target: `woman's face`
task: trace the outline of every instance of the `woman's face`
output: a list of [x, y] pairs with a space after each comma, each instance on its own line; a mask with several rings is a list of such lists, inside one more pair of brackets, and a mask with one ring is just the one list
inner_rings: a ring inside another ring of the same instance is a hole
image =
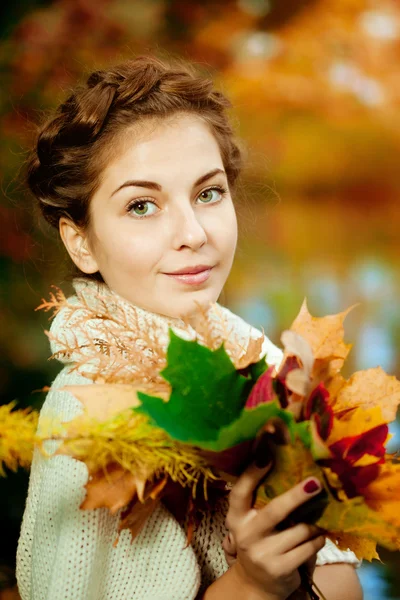
[[110, 288], [129, 301], [147, 310], [172, 317], [192, 317], [198, 303], [204, 307], [218, 299], [232, 266], [237, 240], [237, 225], [235, 212], [217, 142], [204, 122], [192, 115], [180, 115], [174, 119], [151, 127], [147, 124], [139, 137], [132, 135], [121, 153], [105, 170], [100, 187], [92, 198], [91, 209], [91, 237], [90, 252], [93, 263], [86, 267], [86, 272], [99, 271]]

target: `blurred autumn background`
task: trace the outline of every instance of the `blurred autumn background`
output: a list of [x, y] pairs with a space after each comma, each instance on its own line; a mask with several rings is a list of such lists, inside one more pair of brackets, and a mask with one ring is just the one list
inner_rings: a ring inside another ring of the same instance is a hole
[[[398, 274], [400, 203], [400, 2], [396, 0], [23, 0], [1, 4], [0, 168], [1, 172], [0, 220], [0, 390], [3, 403], [17, 399], [20, 406], [40, 407], [44, 394], [35, 391], [50, 383], [59, 366], [47, 361], [49, 350], [44, 331], [48, 326], [47, 316], [33, 311], [53, 283], [68, 288], [64, 278], [69, 268], [59, 243], [33, 212], [31, 199], [23, 187], [21, 170], [37, 123], [43, 113], [55, 106], [88, 71], [144, 52], [167, 53], [192, 60], [215, 77], [216, 84], [233, 102], [232, 116], [237, 132], [249, 151], [237, 202], [242, 231], [235, 265], [222, 301], [253, 324], [261, 327], [279, 345], [279, 334], [295, 317], [305, 295], [315, 316], [339, 311], [356, 302], [361, 304], [346, 318], [347, 341], [354, 342], [347, 372], [379, 365], [400, 377], [400, 283]], [[14, 577], [15, 551], [27, 488], [28, 473], [17, 472], [0, 481], [0, 599], [18, 598]], [[365, 564], [360, 571], [366, 600], [400, 599], [400, 556], [381, 551], [383, 563]]]

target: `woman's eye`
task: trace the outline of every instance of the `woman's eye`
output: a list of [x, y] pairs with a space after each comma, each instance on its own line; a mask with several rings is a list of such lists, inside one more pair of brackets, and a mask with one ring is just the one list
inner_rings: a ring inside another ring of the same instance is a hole
[[157, 206], [153, 202], [147, 201], [140, 201], [140, 200], [132, 203], [128, 208], [128, 212], [133, 215], [140, 218], [149, 216], [153, 214], [157, 211]]
[[205, 189], [207, 190], [202, 191], [198, 197], [201, 201], [203, 203], [210, 203], [219, 201], [223, 196], [226, 191], [224, 188], [217, 186], [216, 187]]

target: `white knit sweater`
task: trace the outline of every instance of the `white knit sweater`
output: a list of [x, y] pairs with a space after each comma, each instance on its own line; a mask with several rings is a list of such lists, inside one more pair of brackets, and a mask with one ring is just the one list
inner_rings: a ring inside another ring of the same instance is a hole
[[[117, 546], [112, 545], [116, 539], [119, 514], [111, 515], [107, 509], [81, 510], [79, 506], [85, 495], [84, 487], [88, 477], [86, 465], [68, 456], [54, 456], [47, 460], [36, 450], [32, 464], [28, 494], [17, 553], [17, 577], [19, 590], [22, 600], [193, 600], [228, 568], [222, 547], [222, 541], [226, 533], [225, 522], [228, 500], [221, 500], [218, 511], [208, 513], [195, 533], [191, 545], [185, 548], [186, 540], [185, 532], [167, 509], [160, 505], [147, 521], [140, 533], [132, 543], [129, 529], [122, 531]], [[82, 405], [72, 395], [59, 389], [66, 385], [86, 384], [92, 382], [77, 372], [68, 372], [74, 357], [69, 355], [61, 360], [66, 364], [53, 383], [41, 411], [41, 417], [56, 415], [64, 421], [69, 421], [82, 412]], [[358, 566], [359, 562], [353, 553], [340, 551], [329, 541], [318, 554], [317, 565], [344, 561]], [[51, 332], [60, 338], [74, 336], [74, 324], [68, 311], [64, 309], [52, 322]], [[245, 340], [248, 336], [259, 337], [261, 333], [223, 307], [235, 333]], [[263, 348], [268, 363], [279, 365], [283, 352], [265, 337]], [[155, 321], [167, 332], [171, 320], [140, 310], [144, 324]], [[82, 293], [97, 291], [100, 285], [76, 279], [74, 286]], [[129, 310], [129, 305], [121, 298], [101, 285], [101, 291], [109, 294], [110, 302]], [[57, 344], [52, 343], [52, 351], [57, 352]], [[77, 298], [73, 297], [72, 302], [77, 304]]]

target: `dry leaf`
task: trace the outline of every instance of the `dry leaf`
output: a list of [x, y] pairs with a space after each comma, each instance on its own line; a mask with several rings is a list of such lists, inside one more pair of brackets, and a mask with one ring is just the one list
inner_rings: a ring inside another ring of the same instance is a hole
[[351, 376], [349, 380], [342, 385], [337, 394], [333, 407], [335, 412], [355, 407], [361, 407], [364, 409], [372, 407], [379, 406], [382, 414], [381, 422], [391, 422], [396, 418], [396, 414], [400, 401], [400, 382], [395, 377], [385, 373], [380, 367], [370, 369], [356, 372]]
[[[400, 526], [393, 522], [388, 522], [382, 514], [371, 509], [361, 496], [343, 501], [331, 498], [322, 516], [316, 524], [332, 534], [331, 539], [343, 539], [343, 534], [351, 534], [357, 538], [356, 548], [351, 546], [351, 537], [347, 538], [348, 547], [353, 550], [359, 559], [364, 558], [370, 560], [373, 544], [380, 543], [392, 550], [400, 550]], [[364, 546], [362, 538], [365, 538], [367, 542]]]
[[[348, 313], [352, 310], [353, 306], [338, 314], [325, 316], [320, 318], [312, 316], [309, 312], [307, 306], [305, 299], [298, 315], [289, 329], [299, 334], [307, 340], [311, 347], [315, 360], [322, 360], [324, 369], [329, 366], [332, 371], [339, 371], [351, 348], [351, 344], [345, 344], [343, 339], [344, 335], [344, 331], [343, 322]], [[321, 371], [321, 364], [316, 362], [313, 371], [314, 376]], [[328, 365], [326, 361], [333, 364]]]
[[250, 364], [258, 362], [260, 359], [263, 343], [263, 337], [255, 338], [250, 338], [245, 352], [239, 359], [233, 360], [236, 369], [239, 370], [244, 369], [250, 365]]
[[376, 548], [376, 541], [371, 540], [349, 533], [336, 532], [334, 536], [328, 536], [337, 546], [341, 550], [348, 550], [350, 547], [357, 557], [362, 557], [369, 561], [376, 559], [380, 560]]
[[152, 482], [147, 482], [145, 491], [141, 496], [140, 501], [133, 499], [127, 507], [121, 514], [118, 530], [119, 532], [125, 529], [129, 529], [132, 536], [132, 542], [139, 533], [146, 521], [151, 515], [159, 504], [162, 493], [168, 481], [168, 477], [163, 477], [162, 479]]
[[137, 392], [140, 391], [156, 395], [161, 398], [167, 400], [169, 396], [169, 387], [167, 383], [163, 386], [158, 384], [119, 384], [115, 383], [109, 384], [98, 384], [67, 386], [60, 389], [71, 393], [82, 403], [86, 410], [87, 416], [103, 421], [108, 419], [128, 408], [132, 408], [140, 406], [141, 402], [137, 397]]
[[91, 475], [85, 487], [87, 491], [86, 496], [80, 507], [83, 509], [92, 509], [102, 507], [108, 508], [113, 515], [121, 508], [128, 505], [137, 494], [138, 499], [143, 499], [143, 495], [146, 483], [151, 474], [150, 472], [134, 475], [116, 464], [108, 464], [106, 468], [102, 469]]
[[[151, 515], [159, 504], [160, 500], [149, 497], [143, 502], [133, 501], [121, 515], [121, 518], [119, 523], [118, 530], [120, 532], [125, 529], [129, 529], [132, 537], [131, 541], [133, 541], [140, 532], [146, 521]], [[116, 545], [118, 538], [117, 539], [114, 545]]]

